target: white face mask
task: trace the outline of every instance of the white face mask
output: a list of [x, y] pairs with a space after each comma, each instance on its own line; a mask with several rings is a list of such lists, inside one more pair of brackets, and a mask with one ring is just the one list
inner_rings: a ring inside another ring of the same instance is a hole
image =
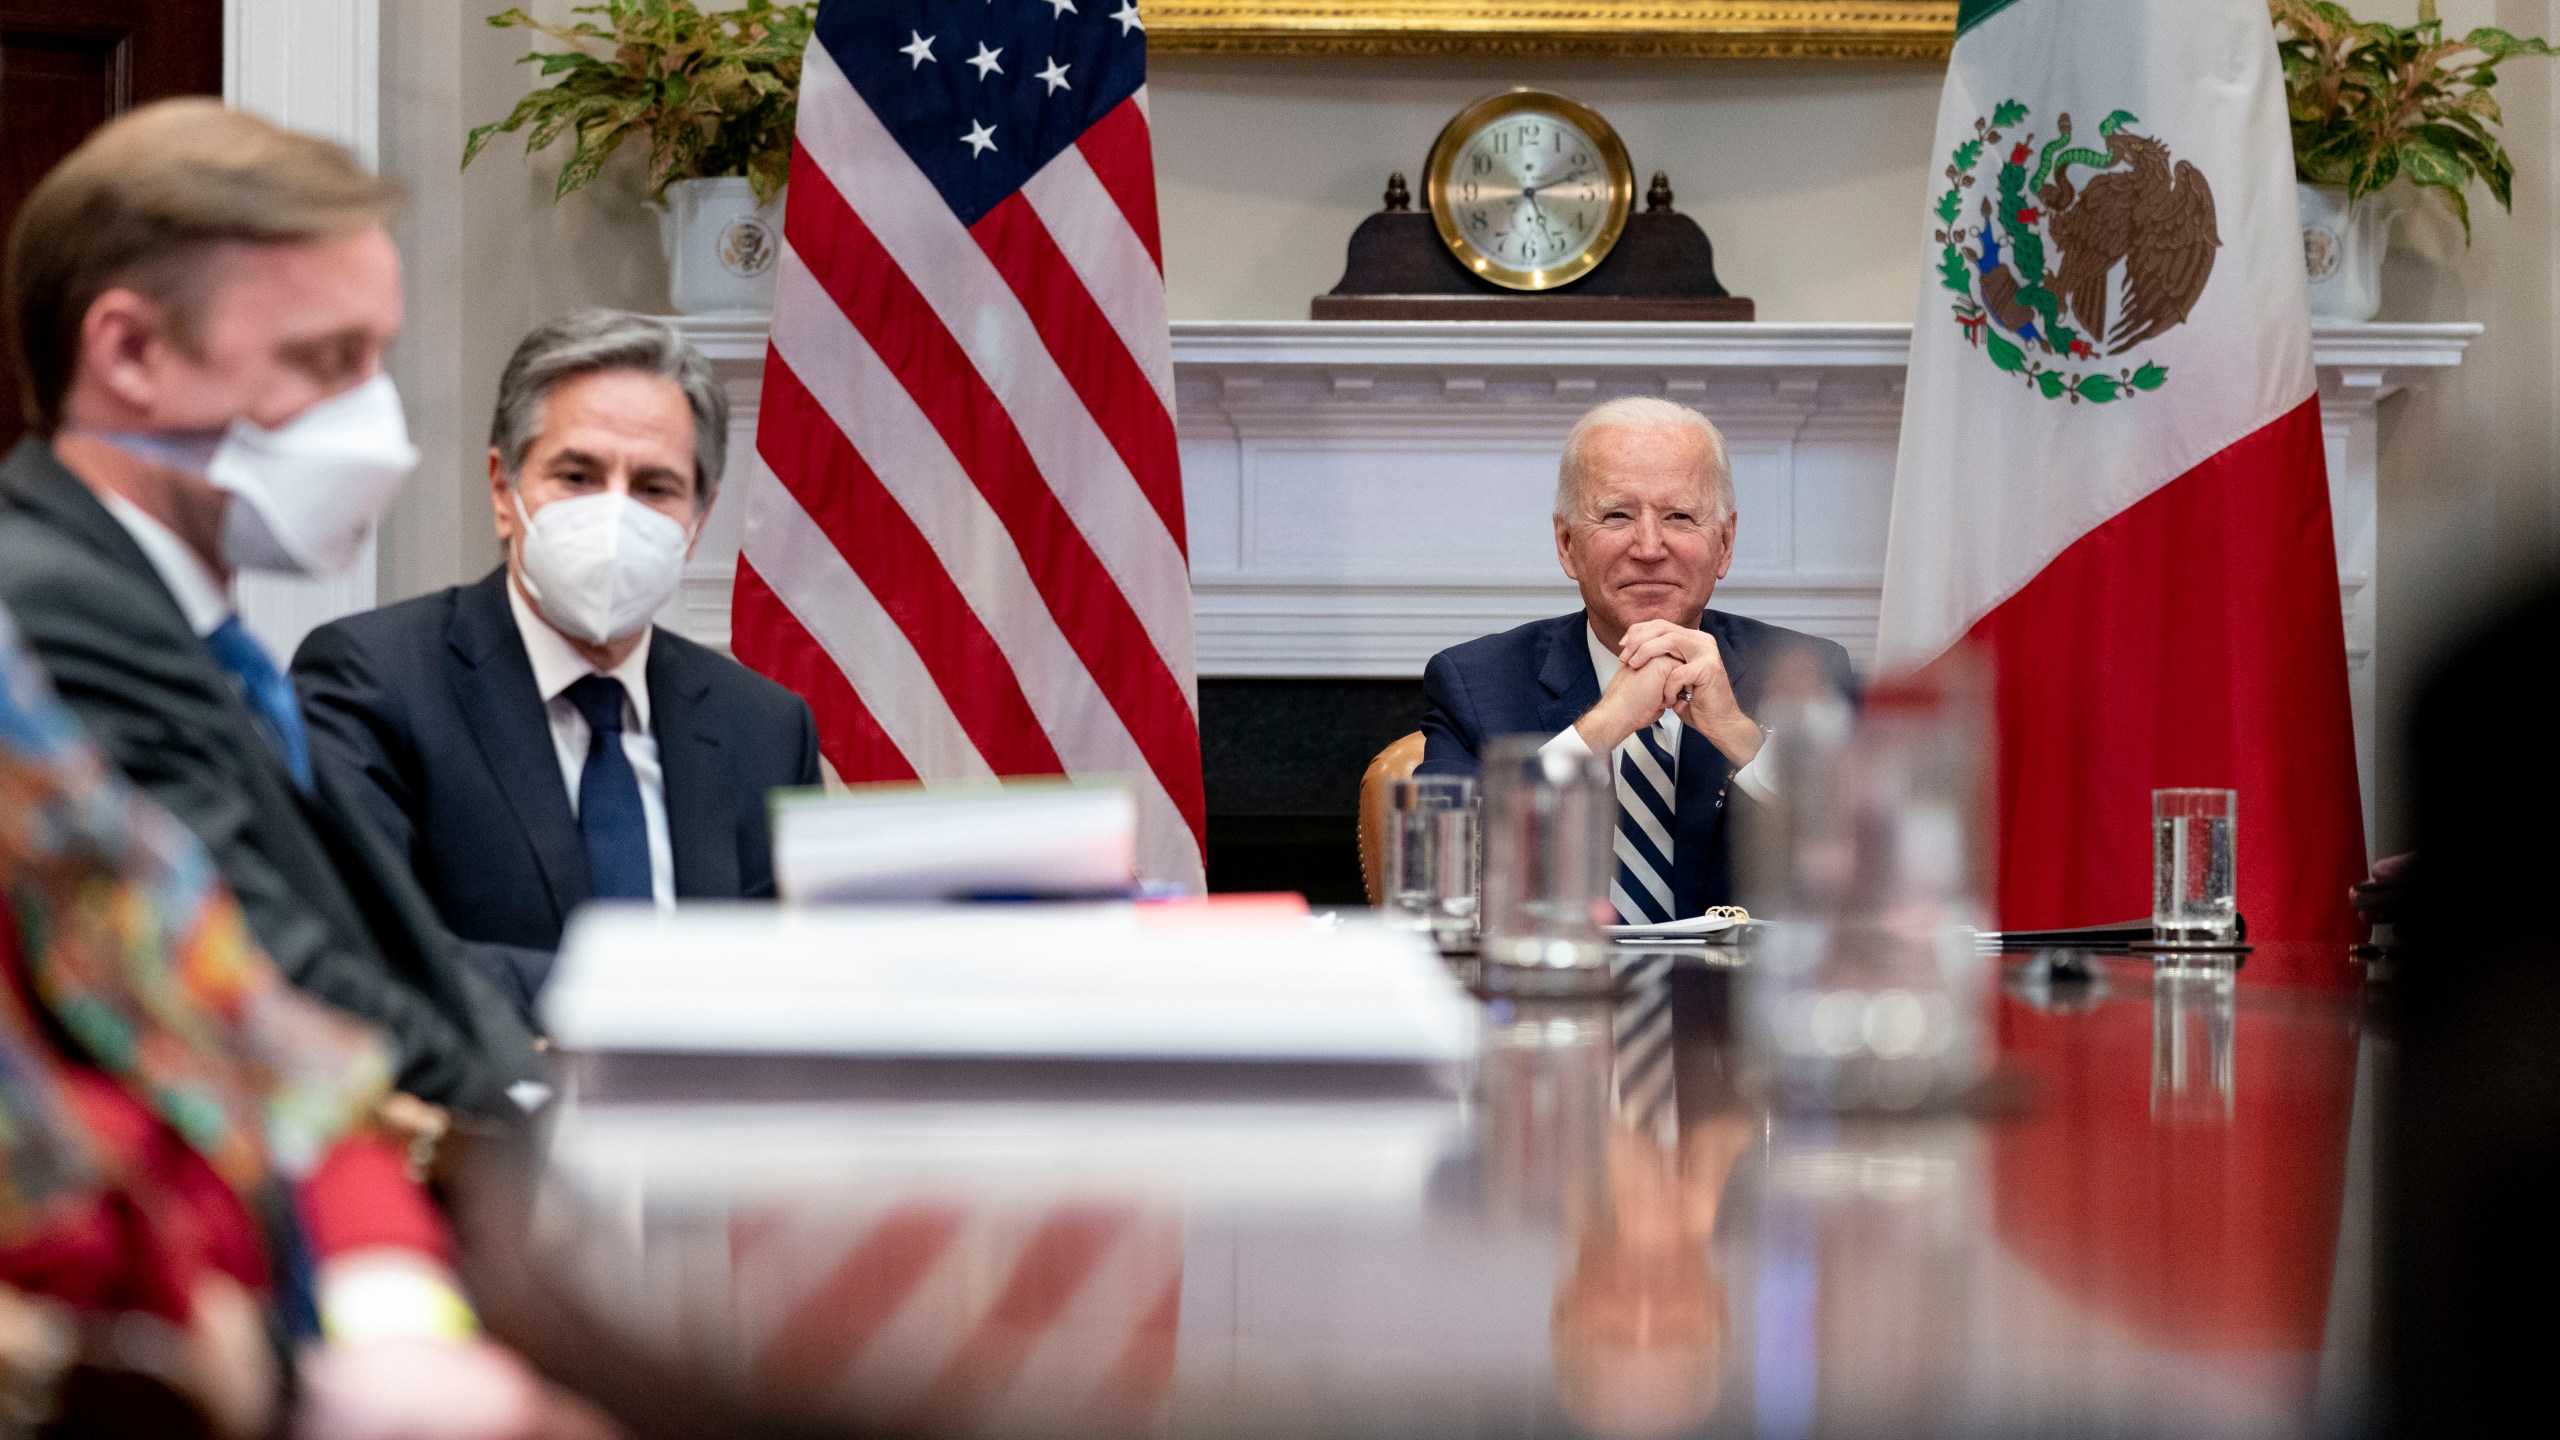
[[201, 476], [234, 498], [226, 510], [221, 545], [223, 557], [236, 567], [301, 575], [334, 575], [351, 566], [420, 456], [408, 438], [397, 389], [386, 373], [317, 404], [273, 431], [239, 419], [217, 437], [111, 432], [100, 437], [141, 459]]
[[642, 630], [675, 593], [692, 536], [685, 525], [622, 494], [607, 492], [554, 501], [528, 515], [519, 493], [514, 499], [521, 526], [520, 555], [523, 586], [544, 618], [567, 636], [601, 645]]
[[238, 567], [303, 575], [335, 575], [353, 565], [404, 481], [417, 466], [420, 452], [410, 443], [397, 390], [387, 373], [313, 406], [275, 431], [235, 421], [214, 456], [206, 478], [234, 497], [226, 516], [222, 542], [225, 558]]

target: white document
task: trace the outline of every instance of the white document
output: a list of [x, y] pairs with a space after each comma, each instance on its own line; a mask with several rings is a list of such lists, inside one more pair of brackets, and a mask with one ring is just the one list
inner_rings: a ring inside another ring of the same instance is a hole
[[655, 1201], [789, 1202], [819, 1195], [908, 1193], [938, 1199], [1036, 1196], [1042, 1200], [1164, 1192], [1226, 1209], [1371, 1208], [1409, 1213], [1419, 1208], [1434, 1170], [1466, 1145], [1461, 1101], [1451, 1096], [1333, 1102], [910, 1103], [594, 1104], [567, 1108], [554, 1128], [550, 1154], [553, 1170], [591, 1193], [645, 1195]]
[[568, 1050], [788, 1054], [832, 1056], [1234, 1060], [1439, 1065], [1473, 1055], [1479, 1008], [1419, 935], [1369, 920], [1320, 929], [1301, 918], [1224, 920], [1213, 907], [1120, 904], [840, 907], [704, 904], [663, 912], [646, 905], [592, 905], [573, 916], [541, 1012], [554, 1040]]
[[1125, 785], [1052, 782], [954, 789], [872, 785], [834, 793], [802, 792], [778, 798], [774, 811], [774, 863], [779, 893], [788, 901], [927, 902], [989, 895], [1089, 897], [1126, 894], [1135, 878], [1136, 804]]
[[1657, 923], [1621, 924], [1606, 926], [1607, 933], [1617, 939], [1631, 941], [1673, 940], [1695, 940], [1733, 930], [1738, 923], [1730, 916], [1709, 914]]

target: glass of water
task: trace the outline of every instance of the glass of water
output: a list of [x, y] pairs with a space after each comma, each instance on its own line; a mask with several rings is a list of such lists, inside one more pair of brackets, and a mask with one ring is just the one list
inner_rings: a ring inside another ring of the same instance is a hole
[[2153, 791], [2154, 906], [2153, 923], [2155, 936], [2161, 943], [2210, 947], [2232, 945], [2237, 938], [2235, 842], [2236, 792], [2229, 789], [2172, 788]]
[[1442, 948], [1462, 948], [1474, 940], [1477, 911], [1477, 812], [1475, 780], [1464, 776], [1420, 776], [1393, 782], [1388, 793], [1389, 822], [1385, 857], [1385, 909], [1391, 915], [1429, 934]]
[[1490, 740], [1483, 755], [1485, 821], [1483, 983], [1488, 990], [1513, 994], [1605, 993], [1613, 986], [1609, 944], [1602, 929], [1616, 915], [1607, 895], [1614, 870], [1615, 794], [1606, 760], [1587, 751], [1572, 753], [1545, 747], [1543, 736], [1515, 735]]

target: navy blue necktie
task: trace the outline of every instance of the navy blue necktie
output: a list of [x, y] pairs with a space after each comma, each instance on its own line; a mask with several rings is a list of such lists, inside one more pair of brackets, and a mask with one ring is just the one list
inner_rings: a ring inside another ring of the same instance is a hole
[[593, 895], [601, 899], [653, 899], [652, 868], [645, 815], [638, 780], [623, 746], [625, 691], [620, 681], [592, 673], [572, 684], [563, 692], [587, 720], [591, 740], [579, 783], [579, 829], [590, 863]]
[[236, 613], [205, 638], [217, 662], [241, 684], [244, 699], [260, 721], [267, 740], [302, 788], [310, 789], [312, 779], [307, 740], [295, 689]]

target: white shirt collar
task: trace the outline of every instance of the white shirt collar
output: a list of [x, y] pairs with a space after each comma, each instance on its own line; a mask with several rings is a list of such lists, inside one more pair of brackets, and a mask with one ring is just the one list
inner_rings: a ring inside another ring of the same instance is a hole
[[[527, 602], [512, 574], [504, 581], [510, 608], [530, 661], [538, 691], [546, 706], [579, 679], [600, 672]], [[630, 701], [637, 728], [646, 732], [652, 724], [646, 668], [654, 633], [652, 626], [622, 663], [605, 674], [621, 682]]]
[[200, 637], [212, 634], [235, 609], [228, 587], [185, 541], [165, 524], [117, 492], [101, 489], [94, 491], [112, 517], [129, 533], [178, 605], [191, 630]]
[[1616, 653], [1602, 642], [1596, 633], [1596, 629], [1586, 620], [1586, 640], [1588, 649], [1601, 690], [1605, 692], [1614, 679], [1621, 666]]
[[[1603, 643], [1586, 619], [1586, 642], [1600, 689], [1605, 692], [1616, 676], [1621, 667], [1617, 654]], [[1655, 724], [1667, 732], [1675, 732], [1682, 722], [1676, 710], [1666, 709]]]

